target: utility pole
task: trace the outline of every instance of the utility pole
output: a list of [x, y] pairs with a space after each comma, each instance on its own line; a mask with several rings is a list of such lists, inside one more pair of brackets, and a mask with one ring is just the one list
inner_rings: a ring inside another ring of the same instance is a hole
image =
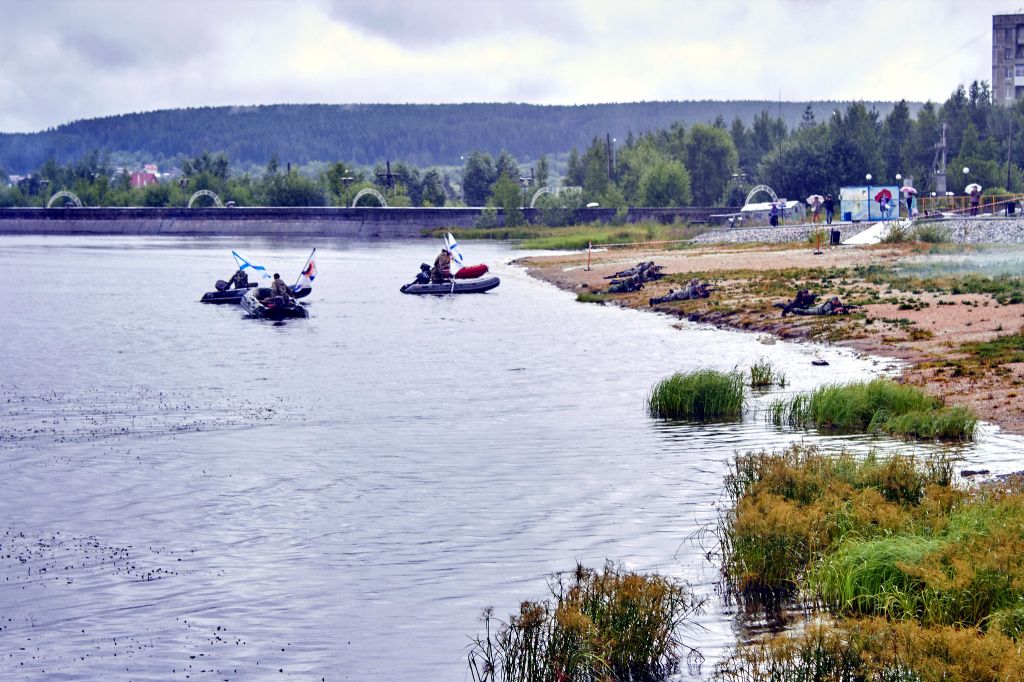
[[1007, 192], [1010, 192], [1011, 176], [1011, 155], [1013, 139], [1013, 126], [1014, 120], [1011, 112], [1009, 134], [1009, 140], [1007, 156], [1007, 177], [1006, 188]]
[[398, 176], [391, 173], [390, 166], [390, 160], [386, 160], [386, 172], [382, 173], [375, 174], [384, 181], [388, 190], [392, 189], [393, 179]]
[[613, 177], [613, 168], [612, 145], [611, 140], [610, 133], [606, 133], [606, 145], [608, 161], [608, 178], [610, 182]]

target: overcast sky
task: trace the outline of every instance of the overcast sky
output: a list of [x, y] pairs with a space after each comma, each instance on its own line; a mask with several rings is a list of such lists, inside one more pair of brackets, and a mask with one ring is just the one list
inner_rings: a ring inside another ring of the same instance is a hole
[[494, 101], [560, 104], [654, 100], [720, 99], [785, 99], [944, 100], [958, 83], [991, 78], [991, 14], [1024, 11], [1022, 5], [984, 0], [864, 0], [628, 0], [363, 0], [0, 0], [0, 132], [33, 131], [81, 118], [176, 107], [284, 103], [437, 103]]

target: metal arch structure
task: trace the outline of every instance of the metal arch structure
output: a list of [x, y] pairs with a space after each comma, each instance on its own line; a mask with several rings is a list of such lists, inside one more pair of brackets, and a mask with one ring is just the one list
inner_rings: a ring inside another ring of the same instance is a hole
[[52, 208], [56, 201], [61, 198], [69, 198], [78, 208], [82, 208], [83, 204], [77, 195], [67, 190], [61, 190], [50, 197], [45, 208]]
[[351, 207], [353, 208], [357, 208], [358, 201], [364, 196], [371, 195], [377, 198], [380, 203], [381, 207], [387, 208], [387, 204], [384, 196], [377, 190], [373, 188], [365, 188], [361, 190], [354, 196]]
[[202, 196], [207, 196], [212, 198], [216, 207], [223, 208], [224, 205], [219, 196], [210, 190], [206, 189], [202, 189], [194, 193], [190, 198], [188, 204], [188, 208], [192, 208], [195, 201]]
[[767, 193], [771, 198], [772, 202], [778, 201], [777, 195], [771, 187], [762, 184], [754, 187], [748, 194], [743, 205], [748, 205], [751, 203], [751, 199], [760, 193]]
[[539, 189], [535, 192], [530, 201], [529, 208], [535, 208], [536, 201], [544, 194], [552, 194], [559, 196], [564, 192], [582, 192], [582, 188], [573, 186], [567, 187], [553, 187], [547, 186]]

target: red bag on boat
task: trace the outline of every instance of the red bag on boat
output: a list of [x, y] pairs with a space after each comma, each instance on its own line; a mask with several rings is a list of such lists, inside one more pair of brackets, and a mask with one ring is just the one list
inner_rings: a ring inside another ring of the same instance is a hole
[[476, 265], [466, 266], [458, 270], [454, 275], [454, 279], [470, 279], [480, 277], [487, 273], [489, 269], [486, 264], [478, 264]]

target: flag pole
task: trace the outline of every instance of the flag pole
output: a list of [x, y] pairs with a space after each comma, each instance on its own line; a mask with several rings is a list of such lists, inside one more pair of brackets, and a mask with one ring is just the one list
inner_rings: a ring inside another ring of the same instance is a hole
[[300, 274], [297, 278], [295, 283], [292, 288], [293, 291], [296, 291], [296, 287], [297, 287], [304, 271], [305, 271], [306, 267], [312, 259], [316, 251], [316, 247], [314, 247], [306, 261], [300, 270]]

